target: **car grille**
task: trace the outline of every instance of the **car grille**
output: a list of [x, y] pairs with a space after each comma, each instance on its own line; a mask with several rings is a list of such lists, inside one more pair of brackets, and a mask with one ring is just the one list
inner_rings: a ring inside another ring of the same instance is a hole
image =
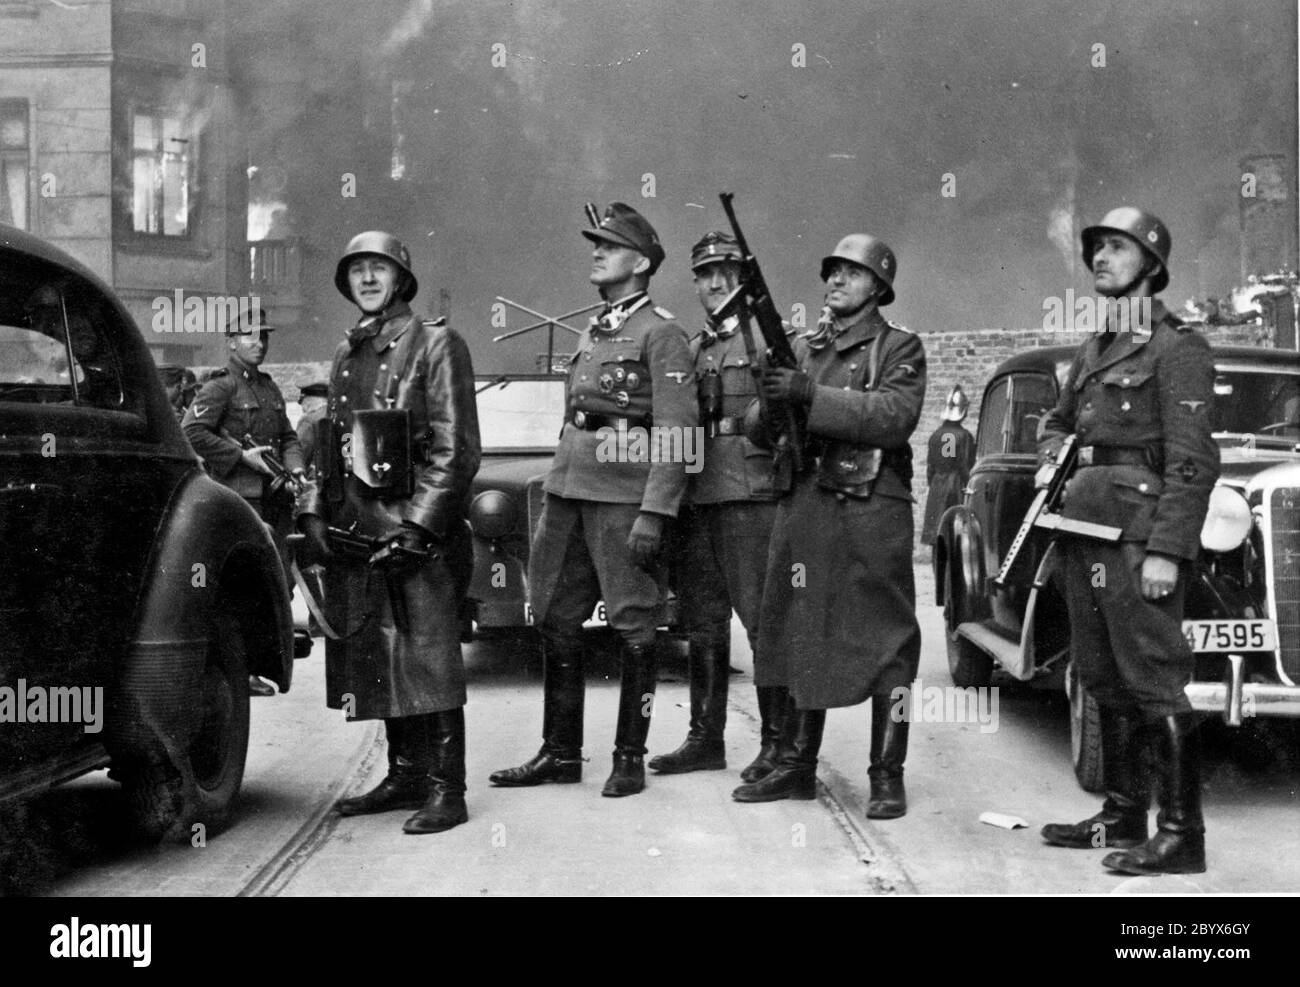
[[1270, 551], [1266, 557], [1273, 615], [1276, 620], [1282, 670], [1293, 683], [1300, 682], [1300, 487], [1278, 487], [1269, 492], [1268, 509]]

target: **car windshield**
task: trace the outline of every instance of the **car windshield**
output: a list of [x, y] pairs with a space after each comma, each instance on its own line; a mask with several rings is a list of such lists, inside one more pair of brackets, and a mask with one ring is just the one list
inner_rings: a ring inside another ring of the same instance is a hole
[[480, 434], [484, 450], [527, 449], [553, 451], [556, 445], [565, 409], [565, 377], [539, 375], [479, 376], [476, 382]]
[[1275, 450], [1280, 453], [1300, 452], [1300, 369], [1221, 367], [1216, 374], [1214, 389], [1215, 398], [1211, 416], [1215, 436], [1225, 448], [1239, 446], [1250, 449]]

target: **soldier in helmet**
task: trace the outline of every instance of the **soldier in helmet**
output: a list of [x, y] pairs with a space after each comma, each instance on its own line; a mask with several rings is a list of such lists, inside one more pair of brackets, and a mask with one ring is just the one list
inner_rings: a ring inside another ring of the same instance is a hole
[[[1204, 872], [1205, 858], [1195, 717], [1184, 691], [1195, 661], [1181, 630], [1184, 596], [1212, 490], [1219, 473], [1219, 457], [1211, 426], [1214, 368], [1208, 343], [1155, 300], [1144, 318], [1142, 306], [1110, 305], [1105, 326], [1079, 347], [1057, 403], [1039, 425], [1040, 456], [1052, 458], [1068, 436], [1076, 436], [1079, 467], [1066, 488], [1062, 511], [1065, 517], [1123, 527], [1118, 544], [1062, 534], [1060, 563], [1071, 626], [1071, 657], [1082, 685], [1095, 698], [1099, 712], [1106, 799], [1099, 813], [1076, 824], [1048, 824], [1041, 832], [1048, 844], [1074, 848], [1118, 847], [1101, 862], [1108, 868], [1130, 874]], [[1082, 233], [1083, 259], [1093, 274], [1095, 290], [1110, 301], [1150, 300], [1168, 284], [1169, 232], [1159, 219], [1136, 208], [1117, 208]], [[1141, 752], [1152, 745], [1161, 779], [1158, 831], [1148, 840], [1149, 789], [1143, 774]]]
[[[460, 335], [441, 321], [423, 321], [409, 306], [419, 287], [406, 248], [389, 233], [370, 231], [352, 238], [337, 265], [335, 287], [360, 309], [360, 319], [335, 349], [329, 382], [327, 413], [318, 424], [317, 477], [300, 498], [298, 524], [311, 547], [304, 562], [325, 562], [326, 612], [339, 628], [326, 645], [326, 703], [356, 719], [384, 719], [388, 744], [388, 774], [373, 790], [338, 803], [341, 815], [357, 815], [416, 808], [402, 828], [408, 835], [442, 832], [467, 821], [464, 723], [466, 684], [460, 640], [460, 612], [472, 571], [472, 542], [466, 521], [472, 481], [480, 463], [480, 441], [470, 352]], [[370, 558], [345, 556], [333, 550], [330, 526], [385, 546]]]
[[612, 463], [601, 451], [612, 437], [635, 430], [655, 441], [650, 428], [682, 431], [697, 426], [694, 372], [686, 334], [667, 311], [653, 305], [647, 292], [649, 280], [665, 257], [656, 232], [646, 219], [624, 203], [613, 203], [595, 229], [581, 231], [593, 245], [590, 279], [606, 302], [606, 309], [583, 335], [570, 364], [566, 418], [554, 463], [546, 481], [544, 507], [530, 553], [529, 598], [545, 644], [543, 742], [539, 753], [523, 765], [493, 773], [492, 784], [509, 787], [581, 781], [584, 689], [581, 626], [601, 598], [621, 639], [621, 687], [612, 771], [601, 793], [612, 798], [632, 795], [644, 790], [644, 757], [656, 679], [657, 628], [661, 622], [660, 558], [665, 526], [676, 516], [686, 488], [685, 462], [659, 456], [632, 456], [633, 443]]
[[928, 491], [920, 539], [922, 544], [930, 545], [934, 542], [940, 520], [947, 508], [960, 504], [975, 458], [975, 440], [972, 434], [960, 424], [968, 414], [969, 402], [960, 384], [954, 386], [948, 398], [940, 426], [932, 434], [928, 442], [926, 471]]
[[[712, 314], [739, 285], [741, 251], [735, 239], [727, 233], [709, 232], [692, 249], [691, 262], [697, 293], [706, 313], [704, 329], [691, 339], [699, 398], [700, 422], [705, 434], [701, 471], [691, 475], [678, 533], [677, 588], [682, 620], [689, 636], [690, 727], [686, 739], [675, 751], [652, 758], [648, 767], [662, 774], [726, 768], [724, 734], [728, 691], [730, 624], [733, 608], [739, 616], [754, 647], [777, 493], [772, 452], [754, 445], [744, 433], [744, 415], [757, 393], [749, 350], [756, 347], [740, 335], [747, 330], [734, 315], [718, 322]], [[772, 767], [786, 696], [781, 686], [759, 687], [758, 702], [762, 720], [762, 746], [758, 759], [741, 773], [744, 781], [756, 780]]]
[[[272, 329], [262, 309], [243, 306], [225, 327], [229, 357], [226, 367], [218, 370], [201, 387], [181, 420], [188, 439], [214, 477], [246, 499], [270, 527], [282, 559], [288, 559], [285, 540], [293, 527], [293, 492], [271, 487], [272, 471], [261, 457], [268, 452], [301, 479], [304, 469], [298, 436], [288, 421], [281, 391], [273, 379], [259, 368], [267, 357]], [[250, 676], [250, 693], [257, 696], [274, 695], [275, 687], [255, 676]], [[241, 442], [250, 435], [254, 444], [246, 449]]]
[[892, 710], [909, 708], [894, 693], [908, 689], [916, 676], [920, 650], [913, 572], [912, 457], [909, 440], [919, 420], [927, 379], [926, 356], [919, 336], [884, 318], [879, 309], [894, 300], [895, 255], [882, 240], [863, 233], [844, 237], [821, 265], [828, 315], [805, 338], [800, 370], [767, 367], [761, 383], [770, 406], [795, 406], [806, 419], [811, 468], [794, 479], [793, 490], [779, 502], [769, 555], [756, 656], [755, 684], [786, 688], [788, 699], [775, 768], [758, 781], [737, 788], [732, 797], [743, 802], [814, 798], [817, 760], [827, 709], [872, 701], [868, 817], [891, 819], [907, 811], [902, 777], [910, 724]]

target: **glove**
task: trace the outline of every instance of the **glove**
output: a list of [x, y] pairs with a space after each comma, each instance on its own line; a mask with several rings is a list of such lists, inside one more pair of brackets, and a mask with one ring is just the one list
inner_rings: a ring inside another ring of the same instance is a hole
[[304, 514], [297, 518], [297, 528], [305, 537], [302, 552], [304, 565], [323, 564], [333, 556], [328, 541], [328, 523], [317, 514]]
[[627, 541], [627, 546], [636, 566], [646, 572], [653, 572], [662, 546], [664, 520], [663, 516], [641, 511], [633, 525]]
[[376, 554], [375, 561], [388, 571], [402, 573], [408, 572], [418, 568], [429, 560], [429, 545], [433, 540], [428, 532], [413, 523], [403, 523], [401, 527], [387, 534], [383, 539], [387, 547]]
[[811, 404], [813, 395], [814, 385], [810, 377], [804, 372], [787, 368], [769, 366], [763, 370], [760, 382], [765, 398], [771, 401], [781, 401], [804, 406]]

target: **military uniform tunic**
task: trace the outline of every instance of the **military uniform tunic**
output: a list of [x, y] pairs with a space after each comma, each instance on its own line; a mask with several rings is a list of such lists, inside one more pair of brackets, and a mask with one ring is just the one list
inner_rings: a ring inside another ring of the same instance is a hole
[[770, 537], [775, 515], [778, 485], [773, 454], [750, 441], [743, 429], [744, 415], [758, 393], [746, 344], [733, 319], [716, 329], [707, 327], [691, 339], [696, 378], [703, 396], [710, 378], [715, 382], [719, 404], [711, 422], [701, 401], [701, 425], [705, 435], [701, 471], [691, 474], [679, 527], [676, 578], [684, 627], [694, 635], [718, 635], [717, 645], [727, 644], [732, 609], [737, 613], [750, 639], [751, 649], [755, 646]]
[[[423, 322], [401, 301], [374, 319], [365, 319], [336, 350], [329, 385], [329, 408], [317, 454], [318, 478], [299, 501], [299, 514], [316, 514], [332, 524], [371, 538], [383, 537], [411, 522], [435, 537], [436, 558], [400, 577], [409, 626], [403, 631], [392, 613], [384, 576], [361, 562], [336, 557], [328, 563], [325, 576], [328, 614], [338, 630], [355, 635], [326, 644], [326, 696], [329, 707], [345, 709], [353, 719], [404, 717], [454, 709], [467, 701], [460, 638], [460, 611], [472, 571], [472, 544], [465, 520], [481, 453], [471, 356], [463, 339], [448, 326]], [[347, 470], [345, 459], [334, 451], [350, 433], [355, 410], [387, 408], [390, 394], [393, 408], [410, 412], [414, 480], [412, 496], [377, 494]]]
[[[1219, 457], [1211, 426], [1214, 368], [1211, 350], [1202, 336], [1177, 321], [1157, 301], [1153, 306], [1152, 333], [1098, 334], [1080, 346], [1056, 405], [1039, 426], [1040, 456], [1053, 457], [1068, 434], [1076, 435], [1081, 464], [1066, 486], [1062, 511], [1065, 517], [1122, 527], [1120, 544], [1067, 535], [1061, 537], [1062, 569], [1071, 624], [1071, 654], [1083, 682], [1099, 703], [1155, 717], [1191, 710], [1183, 690], [1193, 672], [1193, 656], [1180, 630], [1189, 561], [1196, 559], [1210, 492], [1219, 474]], [[1149, 601], [1141, 595], [1140, 569], [1148, 552], [1182, 562], [1174, 593], [1159, 600]]]
[[687, 476], [682, 457], [651, 442], [638, 442], [636, 430], [662, 427], [674, 430], [679, 437], [697, 425], [696, 390], [687, 336], [670, 315], [641, 294], [623, 300], [584, 333], [569, 365], [566, 418], [553, 464], [544, 485], [546, 500], [529, 555], [529, 597], [535, 618], [542, 626], [574, 634], [601, 598], [606, 602], [609, 623], [630, 643], [650, 643], [662, 618], [657, 579], [634, 565], [626, 541], [639, 512], [675, 518], [686, 490]]
[[[806, 419], [814, 468], [795, 478], [792, 492], [778, 504], [768, 561], [755, 666], [756, 686], [785, 686], [800, 709], [822, 709], [852, 705], [912, 684], [919, 663], [920, 631], [916, 618], [912, 552], [913, 532], [910, 437], [920, 417], [927, 379], [925, 351], [918, 336], [888, 322], [874, 309], [836, 335], [828, 326], [807, 337], [800, 364], [816, 386]], [[878, 367], [874, 388], [868, 386], [873, 366]]]

